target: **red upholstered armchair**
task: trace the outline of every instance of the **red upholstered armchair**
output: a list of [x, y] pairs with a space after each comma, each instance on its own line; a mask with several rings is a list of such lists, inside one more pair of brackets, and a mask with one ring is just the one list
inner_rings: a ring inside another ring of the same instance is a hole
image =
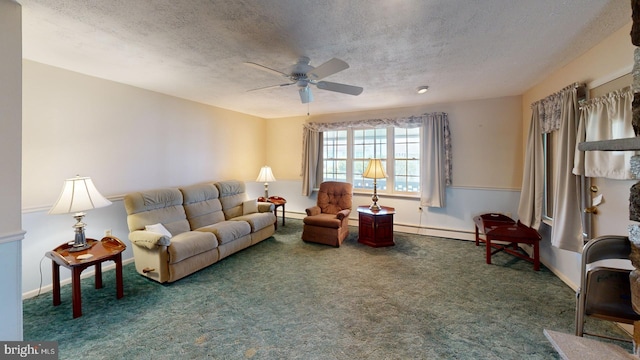
[[343, 241], [348, 235], [348, 220], [352, 205], [352, 185], [349, 183], [328, 181], [321, 183], [319, 188], [316, 206], [306, 209], [306, 216], [303, 221], [304, 223], [302, 237], [303, 241], [314, 242], [339, 247]]

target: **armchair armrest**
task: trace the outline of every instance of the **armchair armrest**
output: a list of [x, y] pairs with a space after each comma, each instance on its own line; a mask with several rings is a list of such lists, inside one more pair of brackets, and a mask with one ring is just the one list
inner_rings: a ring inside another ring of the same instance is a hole
[[312, 207], [308, 208], [304, 211], [306, 211], [307, 216], [311, 216], [320, 214], [321, 212], [321, 208], [317, 206]]
[[159, 233], [149, 231], [141, 230], [137, 230], [129, 233], [129, 238], [131, 242], [139, 246], [144, 247], [149, 249], [153, 249], [157, 246], [170, 246], [170, 239], [166, 236]]
[[343, 220], [344, 218], [348, 218], [348, 217], [350, 214], [351, 210], [349, 209], [345, 209], [340, 211], [336, 214], [336, 216], [339, 220]]
[[274, 210], [274, 206], [272, 203], [268, 202], [260, 202], [259, 200], [258, 205], [258, 212], [262, 213], [265, 212], [273, 212]]

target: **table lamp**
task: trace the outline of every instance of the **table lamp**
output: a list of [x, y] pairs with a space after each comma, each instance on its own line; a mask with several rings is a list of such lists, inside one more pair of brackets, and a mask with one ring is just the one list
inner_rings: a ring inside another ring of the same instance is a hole
[[84, 211], [107, 206], [112, 203], [102, 196], [98, 191], [89, 177], [85, 177], [75, 176], [77, 177], [65, 180], [62, 191], [54, 206], [50, 209], [49, 214], [64, 214], [75, 213], [74, 216], [77, 222], [73, 227], [75, 228], [75, 239], [72, 247], [68, 251], [80, 251], [91, 247], [87, 243], [84, 231], [86, 224], [81, 221], [85, 215]]
[[377, 185], [376, 180], [379, 179], [386, 178], [387, 176], [380, 159], [370, 159], [367, 167], [362, 176], [365, 178], [369, 178], [374, 179], [373, 186], [374, 184], [374, 192], [372, 198], [373, 204], [368, 208], [374, 211], [377, 211], [381, 209], [377, 203], [378, 199], [377, 192]]
[[264, 198], [267, 199], [269, 198], [268, 193], [268, 182], [272, 181], [276, 181], [271, 169], [269, 166], [263, 166], [261, 169], [256, 181], [263, 182], [264, 182]]

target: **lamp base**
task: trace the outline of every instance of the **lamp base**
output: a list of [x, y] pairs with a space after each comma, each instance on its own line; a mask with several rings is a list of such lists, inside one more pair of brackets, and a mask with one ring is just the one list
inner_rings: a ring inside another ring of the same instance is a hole
[[375, 204], [370, 205], [369, 209], [373, 211], [377, 211], [381, 210], [381, 208], [377, 203], [373, 203]]
[[76, 252], [84, 250], [91, 248], [92, 245], [88, 243], [84, 243], [86, 244], [73, 244], [73, 246], [67, 250], [70, 252]]
[[84, 231], [86, 224], [81, 221], [85, 215], [82, 211], [74, 215], [75, 220], [76, 218], [77, 223], [73, 226], [75, 230], [75, 238], [72, 247], [67, 251], [71, 252], [75, 252], [85, 250], [92, 246], [86, 242], [85, 231]]

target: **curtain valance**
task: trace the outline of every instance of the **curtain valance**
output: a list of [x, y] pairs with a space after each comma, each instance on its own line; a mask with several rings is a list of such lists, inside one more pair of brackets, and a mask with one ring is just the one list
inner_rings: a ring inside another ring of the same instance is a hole
[[[630, 86], [587, 101], [580, 106], [580, 120], [578, 132], [579, 142], [627, 138], [635, 136], [632, 125], [632, 111], [633, 93]], [[598, 177], [616, 179], [633, 179], [630, 169], [630, 159], [636, 153], [632, 151], [591, 151], [583, 153], [576, 151], [573, 173], [590, 177]]]
[[342, 122], [317, 123], [311, 122], [303, 125], [310, 130], [323, 132], [321, 131], [344, 130], [350, 128], [379, 128], [388, 127], [411, 128], [421, 127], [427, 119], [440, 115], [447, 115], [444, 113], [429, 113], [421, 115], [393, 118], [370, 119]]
[[557, 92], [531, 104], [531, 108], [536, 110], [538, 115], [538, 120], [540, 124], [540, 129], [542, 134], [549, 133], [557, 130], [561, 127], [562, 113], [562, 107], [563, 103], [562, 96], [569, 90], [576, 89], [582, 85], [578, 83], [574, 83]]

